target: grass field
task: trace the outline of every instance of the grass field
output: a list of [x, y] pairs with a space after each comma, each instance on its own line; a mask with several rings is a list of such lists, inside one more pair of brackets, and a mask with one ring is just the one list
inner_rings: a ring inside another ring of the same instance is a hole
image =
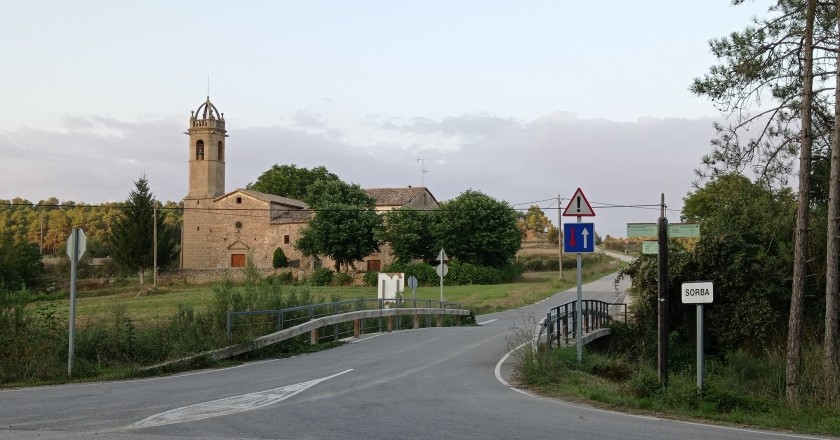
[[[115, 309], [120, 309], [139, 326], [153, 325], [169, 319], [177, 310], [180, 304], [190, 305], [199, 310], [211, 302], [214, 294], [213, 285], [187, 286], [165, 286], [152, 289], [147, 285], [133, 284], [116, 288], [111, 287], [83, 292], [77, 300], [76, 309], [77, 324], [83, 326], [88, 323], [100, 322], [114, 316]], [[562, 281], [556, 272], [526, 272], [517, 282], [495, 285], [444, 286], [444, 301], [459, 303], [476, 314], [481, 314], [510, 309], [537, 302], [557, 292], [573, 287], [575, 275], [574, 271], [565, 270]], [[344, 299], [377, 298], [376, 287], [358, 286], [284, 286], [279, 287], [284, 294], [296, 289], [298, 293], [308, 291], [316, 301], [329, 302], [333, 298]], [[588, 280], [599, 278], [620, 269], [620, 262], [609, 260], [584, 269], [584, 278]], [[66, 298], [58, 300], [37, 302], [33, 306], [52, 310], [58, 317], [65, 318], [69, 313], [69, 302]], [[440, 300], [440, 287], [417, 287], [415, 296], [419, 300]], [[406, 290], [405, 297], [410, 300], [413, 296], [412, 290]]]

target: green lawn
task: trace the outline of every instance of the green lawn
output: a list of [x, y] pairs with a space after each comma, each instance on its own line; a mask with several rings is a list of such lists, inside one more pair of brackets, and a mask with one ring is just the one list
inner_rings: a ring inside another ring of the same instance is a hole
[[[163, 286], [154, 291], [147, 286], [134, 285], [118, 289], [82, 292], [76, 303], [77, 324], [82, 325], [106, 320], [113, 316], [116, 309], [120, 309], [139, 326], [151, 325], [165, 320], [172, 316], [180, 304], [188, 304], [200, 310], [211, 302], [214, 294], [212, 285], [194, 286]], [[564, 279], [560, 280], [556, 272], [527, 272], [517, 282], [495, 285], [444, 286], [444, 301], [458, 303], [477, 314], [481, 314], [510, 309], [537, 302], [558, 292], [573, 287], [575, 275], [574, 271], [565, 270]], [[284, 293], [296, 288], [298, 292], [306, 290], [317, 300], [328, 302], [334, 297], [341, 299], [376, 298], [376, 287], [358, 286], [280, 286]], [[619, 262], [612, 260], [584, 269], [584, 278], [589, 281], [614, 272], [620, 268]], [[58, 316], [68, 316], [69, 300], [63, 299], [54, 301], [36, 303], [34, 307], [44, 307], [54, 310]], [[438, 301], [440, 297], [440, 286], [416, 288], [416, 299]], [[412, 299], [412, 292], [409, 288], [406, 292], [406, 299]]]

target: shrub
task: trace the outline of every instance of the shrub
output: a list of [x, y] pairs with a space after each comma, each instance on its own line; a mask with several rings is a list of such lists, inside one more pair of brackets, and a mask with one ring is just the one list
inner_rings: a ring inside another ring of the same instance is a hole
[[370, 286], [373, 287], [377, 286], [378, 280], [378, 272], [367, 272], [363, 277], [363, 281], [366, 286]]
[[288, 260], [283, 249], [278, 247], [274, 251], [272, 263], [274, 268], [284, 268], [288, 266]]
[[641, 399], [654, 397], [662, 391], [662, 386], [660, 385], [657, 372], [650, 368], [642, 368], [635, 373], [630, 381], [626, 383], [626, 386], [633, 395]]
[[316, 286], [324, 286], [328, 285], [332, 282], [333, 276], [333, 272], [326, 268], [322, 267], [313, 270], [309, 277], [309, 281], [311, 285]]
[[268, 281], [277, 284], [290, 285], [294, 284], [297, 280], [296, 279], [291, 271], [284, 271], [279, 273], [272, 276], [268, 277]]
[[333, 284], [339, 286], [347, 286], [353, 284], [353, 278], [350, 274], [344, 273], [337, 273], [333, 278]]

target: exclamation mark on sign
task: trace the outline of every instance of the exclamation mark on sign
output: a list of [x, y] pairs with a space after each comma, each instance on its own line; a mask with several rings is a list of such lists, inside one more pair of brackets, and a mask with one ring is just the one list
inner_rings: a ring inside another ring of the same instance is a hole
[[581, 199], [582, 198], [578, 197], [576, 199], [577, 208], [577, 212], [581, 212]]

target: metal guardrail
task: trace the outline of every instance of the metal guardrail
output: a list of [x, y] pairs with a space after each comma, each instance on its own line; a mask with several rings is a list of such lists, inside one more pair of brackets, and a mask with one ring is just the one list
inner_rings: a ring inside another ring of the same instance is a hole
[[[428, 300], [404, 299], [355, 299], [328, 303], [324, 303], [273, 310], [243, 311], [231, 311], [227, 313], [226, 328], [228, 340], [232, 338], [234, 329], [237, 325], [235, 321], [237, 317], [275, 315], [276, 331], [280, 331], [289, 328], [323, 317], [358, 311], [397, 308], [423, 308], [454, 309], [461, 310], [461, 305], [457, 303]], [[339, 324], [333, 324], [332, 338], [337, 341], [343, 336], [352, 334], [352, 330], [343, 332], [341, 330]], [[380, 332], [383, 330], [383, 323], [380, 317], [375, 328]], [[427, 326], [431, 326], [431, 315], [426, 315]], [[397, 330], [401, 329], [403, 320], [397, 320]], [[361, 330], [371, 330], [371, 326]]]
[[576, 339], [576, 332], [578, 315], [582, 320], [581, 324], [583, 334], [600, 329], [609, 327], [612, 317], [609, 312], [610, 307], [623, 307], [624, 322], [627, 322], [627, 304], [621, 303], [609, 303], [598, 300], [582, 300], [581, 314], [577, 314], [577, 301], [573, 301], [562, 304], [549, 310], [537, 336], [536, 343], [539, 347], [543, 333], [546, 334], [547, 349], [551, 349], [554, 342], [558, 345], [567, 344], [571, 340]]

